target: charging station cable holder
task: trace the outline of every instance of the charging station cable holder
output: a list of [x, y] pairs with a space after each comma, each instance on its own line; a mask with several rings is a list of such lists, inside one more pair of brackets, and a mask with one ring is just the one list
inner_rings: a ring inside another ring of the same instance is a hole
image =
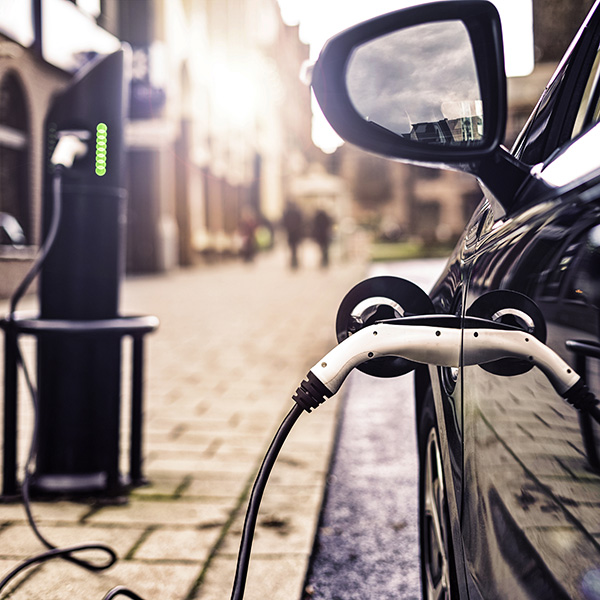
[[[136, 486], [143, 485], [146, 481], [142, 472], [143, 388], [144, 337], [158, 328], [159, 320], [154, 316], [126, 316], [113, 319], [80, 321], [74, 320], [42, 319], [30, 313], [17, 312], [12, 317], [0, 319], [0, 327], [4, 332], [5, 337], [4, 352], [4, 413], [3, 478], [2, 499], [7, 501], [19, 498], [17, 472], [18, 345], [18, 336], [29, 335], [38, 339], [71, 339], [75, 338], [102, 339], [121, 339], [128, 336], [132, 339], [130, 452], [129, 459], [129, 485]], [[107, 449], [107, 465], [111, 465], [106, 472], [106, 489], [116, 495], [122, 488], [119, 473], [118, 444], [111, 444]]]

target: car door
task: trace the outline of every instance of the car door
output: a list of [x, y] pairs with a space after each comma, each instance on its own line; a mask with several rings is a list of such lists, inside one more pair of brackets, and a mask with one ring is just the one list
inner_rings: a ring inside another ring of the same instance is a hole
[[[598, 467], [598, 426], [566, 404], [538, 369], [505, 365], [490, 371], [477, 366], [462, 367], [461, 376], [464, 428], [462, 535], [473, 598], [596, 598], [600, 574], [600, 471]], [[521, 154], [551, 154], [551, 158], [534, 168], [510, 214], [498, 213], [492, 199], [482, 202], [481, 232], [476, 250], [465, 258], [465, 275], [468, 279], [465, 311], [475, 310], [483, 295], [500, 291], [513, 291], [535, 301], [546, 328], [547, 344], [585, 376], [592, 391], [600, 396], [599, 360], [600, 268], [600, 143], [598, 66], [597, 35], [588, 29], [587, 54], [577, 59], [589, 66], [586, 72], [580, 63], [570, 65], [582, 82], [578, 97], [573, 86], [549, 104], [571, 117], [570, 123], [554, 122], [560, 133], [544, 132], [545, 137], [564, 142], [553, 154], [537, 139], [528, 148], [526, 138], [518, 143]], [[496, 319], [508, 318], [533, 331], [535, 324], [521, 318], [518, 296], [512, 311], [500, 311], [485, 316]], [[565, 81], [569, 78], [568, 65], [559, 76]], [[465, 329], [464, 344], [468, 348], [470, 334]], [[554, 119], [546, 114], [546, 123]]]
[[[599, 1], [576, 38], [510, 154], [500, 143], [506, 123], [506, 91], [499, 15], [489, 2], [459, 0], [412, 7], [379, 17], [344, 31], [326, 44], [313, 71], [313, 89], [327, 119], [342, 138], [376, 154], [419, 164], [447, 167], [478, 176], [485, 196], [444, 276], [431, 292], [435, 312], [470, 315], [517, 324], [548, 344], [593, 380], [598, 345], [598, 311], [595, 273], [598, 224], [599, 130], [593, 126], [598, 117]], [[583, 433], [578, 414], [559, 397], [544, 375], [528, 361], [481, 365], [469, 342], [478, 332], [463, 326], [463, 357], [475, 366], [461, 365], [457, 372], [433, 350], [428, 359], [435, 411], [432, 415], [428, 383], [417, 373], [418, 405], [426, 427], [419, 426], [420, 440], [426, 440], [422, 474], [422, 540], [431, 538], [422, 556], [433, 577], [429, 597], [463, 596], [465, 573], [469, 598], [596, 598], [600, 579], [598, 507], [598, 476], [590, 459], [594, 430]], [[421, 108], [429, 106], [433, 89], [434, 111], [421, 116]], [[451, 131], [451, 135], [422, 136], [424, 131]]]

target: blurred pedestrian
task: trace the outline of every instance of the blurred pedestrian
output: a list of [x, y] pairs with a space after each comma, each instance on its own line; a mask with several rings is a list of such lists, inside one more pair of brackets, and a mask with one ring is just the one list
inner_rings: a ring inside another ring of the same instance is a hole
[[330, 215], [323, 209], [318, 209], [314, 215], [313, 224], [313, 237], [320, 247], [321, 253], [321, 267], [326, 269], [329, 265], [329, 247], [331, 242], [333, 221]]
[[303, 216], [298, 206], [293, 202], [289, 202], [283, 216], [283, 225], [286, 231], [288, 244], [290, 251], [290, 265], [293, 270], [299, 268], [298, 249], [303, 236]]
[[243, 212], [239, 227], [239, 231], [241, 239], [241, 253], [245, 262], [252, 262], [257, 251], [257, 245], [256, 232], [258, 224], [252, 209], [246, 207]]

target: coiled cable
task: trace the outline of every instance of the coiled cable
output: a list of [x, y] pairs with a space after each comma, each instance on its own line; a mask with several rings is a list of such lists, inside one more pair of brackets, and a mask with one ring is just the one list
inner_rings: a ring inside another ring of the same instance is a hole
[[[0, 583], [0, 591], [21, 572], [31, 566], [56, 558], [62, 558], [90, 571], [100, 571], [110, 568], [118, 559], [117, 555], [111, 547], [103, 543], [92, 542], [63, 548], [58, 548], [44, 537], [37, 525], [31, 509], [29, 490], [33, 464], [36, 457], [39, 425], [38, 394], [30, 375], [17, 340], [16, 343], [17, 362], [23, 372], [34, 410], [34, 421], [30, 447], [25, 467], [24, 481], [22, 487], [23, 504], [30, 527], [40, 542], [46, 547], [47, 551], [24, 560], [3, 577]], [[52, 184], [52, 215], [47, 235], [31, 267], [11, 297], [8, 319], [9, 323], [14, 320], [18, 304], [41, 269], [56, 240], [61, 220], [62, 204], [62, 179], [64, 168], [61, 164], [55, 167]], [[106, 553], [109, 558], [103, 564], [76, 557], [76, 554], [90, 551], [100, 551]]]

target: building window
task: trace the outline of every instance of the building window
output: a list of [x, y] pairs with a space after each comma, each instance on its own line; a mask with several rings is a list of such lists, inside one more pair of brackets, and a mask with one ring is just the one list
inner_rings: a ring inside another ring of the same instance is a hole
[[24, 90], [16, 75], [9, 73], [0, 81], [0, 244], [21, 245], [25, 243], [31, 244], [31, 228], [29, 182], [29, 127]]

